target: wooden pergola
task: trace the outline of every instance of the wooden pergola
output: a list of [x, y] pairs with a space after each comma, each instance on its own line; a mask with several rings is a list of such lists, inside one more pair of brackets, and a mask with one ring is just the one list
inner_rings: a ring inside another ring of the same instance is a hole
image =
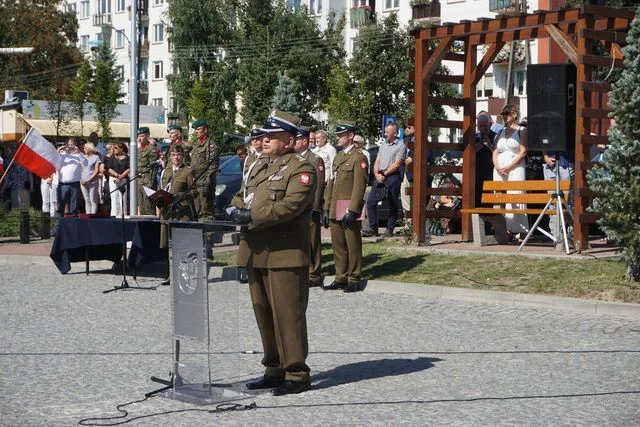
[[[428, 197], [432, 195], [461, 195], [463, 208], [474, 208], [476, 188], [475, 182], [476, 86], [505, 44], [514, 41], [551, 37], [577, 67], [577, 94], [575, 150], [576, 156], [574, 191], [574, 246], [579, 250], [588, 248], [588, 224], [596, 221], [596, 216], [585, 212], [593, 195], [588, 188], [585, 177], [587, 170], [594, 165], [590, 161], [590, 149], [593, 145], [609, 143], [605, 131], [592, 136], [593, 124], [608, 119], [609, 110], [607, 105], [598, 105], [601, 95], [611, 90], [611, 84], [594, 81], [594, 70], [598, 67], [623, 67], [621, 45], [625, 44], [626, 35], [634, 15], [632, 10], [592, 6], [585, 6], [579, 9], [544, 11], [492, 19], [487, 18], [414, 30], [415, 43], [413, 80], [415, 85], [415, 118], [412, 123], [415, 128], [415, 139], [413, 169], [412, 207], [413, 241], [419, 243], [425, 240], [426, 218], [462, 217], [462, 240], [472, 240], [470, 213], [461, 215], [456, 211], [426, 210]], [[463, 149], [463, 166], [428, 165], [429, 150], [458, 151]], [[428, 174], [463, 173], [462, 189], [430, 188], [427, 184]], [[463, 121], [429, 119], [427, 112], [430, 105], [448, 105], [463, 109]], [[430, 82], [463, 84], [462, 98], [446, 98], [429, 96]], [[437, 128], [462, 129], [463, 144], [429, 141], [428, 136]], [[464, 64], [464, 75], [447, 75], [439, 73], [439, 66], [442, 60], [458, 61]], [[594, 56], [594, 41], [600, 41], [612, 56]], [[478, 60], [478, 45], [486, 45], [485, 54]]]

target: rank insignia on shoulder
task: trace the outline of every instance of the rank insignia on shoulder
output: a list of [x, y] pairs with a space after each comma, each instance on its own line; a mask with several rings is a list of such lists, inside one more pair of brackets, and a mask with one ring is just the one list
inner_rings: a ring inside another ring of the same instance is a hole
[[311, 180], [311, 175], [308, 173], [303, 173], [300, 175], [300, 179], [301, 183], [306, 185], [310, 184]]
[[361, 162], [361, 167], [362, 169], [366, 169], [367, 167], [367, 162], [363, 162], [365, 161]]
[[296, 153], [296, 157], [299, 161], [304, 162], [302, 161], [306, 161], [306, 158], [298, 153]]

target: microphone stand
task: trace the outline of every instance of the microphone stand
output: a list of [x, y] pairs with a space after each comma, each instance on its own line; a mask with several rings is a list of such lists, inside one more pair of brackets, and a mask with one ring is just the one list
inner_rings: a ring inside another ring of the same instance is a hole
[[[121, 213], [122, 250], [123, 251], [122, 270], [123, 279], [120, 285], [107, 290], [103, 291], [103, 295], [118, 290], [127, 290], [131, 289], [146, 290], [156, 290], [157, 286], [145, 287], [139, 286], [136, 281], [136, 287], [130, 287], [127, 280], [127, 246], [124, 207], [125, 202], [123, 197]], [[154, 164], [151, 164], [141, 170], [134, 177], [128, 178], [126, 183], [109, 192], [112, 194], [118, 191], [124, 194], [127, 185], [131, 182], [135, 181], [139, 176], [152, 168]]]

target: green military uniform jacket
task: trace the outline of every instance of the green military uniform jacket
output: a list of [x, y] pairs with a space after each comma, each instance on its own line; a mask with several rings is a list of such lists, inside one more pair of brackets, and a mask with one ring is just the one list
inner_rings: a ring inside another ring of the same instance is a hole
[[139, 175], [138, 180], [139, 186], [146, 186], [151, 188], [155, 188], [154, 183], [155, 168], [149, 165], [154, 165], [159, 158], [158, 152], [153, 144], [148, 143], [143, 146], [145, 147], [140, 146], [140, 150], [138, 154], [138, 161], [137, 166]]
[[293, 152], [282, 155], [271, 164], [265, 156], [253, 169], [245, 184], [247, 197], [254, 199], [248, 204], [243, 199], [244, 188], [234, 197], [232, 204], [239, 208], [248, 208], [251, 212], [251, 223], [242, 228], [242, 236], [237, 257], [238, 265], [257, 268], [284, 268], [308, 266], [310, 245], [309, 226], [311, 218], [311, 204], [315, 196], [317, 180], [314, 168], [303, 156]]
[[196, 186], [191, 184], [196, 180], [194, 174], [191, 168], [183, 164], [174, 173], [172, 164], [164, 169], [161, 178], [161, 188], [180, 198], [179, 207], [177, 211], [173, 205], [166, 206], [161, 208], [161, 222], [160, 247], [164, 248], [168, 246], [168, 221], [173, 220], [189, 221], [195, 219], [195, 212], [192, 206]]
[[364, 195], [366, 190], [368, 179], [368, 162], [363, 153], [357, 150], [352, 146], [348, 152], [342, 151], [337, 154], [333, 162], [333, 176], [329, 179], [325, 195], [324, 210], [329, 210], [329, 219], [336, 219], [336, 208], [338, 200], [350, 200], [348, 210], [353, 212], [360, 213], [364, 205]]
[[188, 166], [190, 165], [190, 156], [191, 146], [183, 141], [179, 142], [175, 143], [172, 142], [166, 152], [165, 156], [163, 160], [163, 168], [171, 167], [170, 154], [175, 146], [180, 146], [184, 149], [184, 156], [183, 163]]
[[212, 187], [215, 185], [219, 161], [219, 153], [218, 148], [210, 134], [204, 141], [196, 143], [196, 145], [190, 150], [191, 166], [197, 179], [197, 186], [200, 188], [207, 188], [213, 191]]
[[325, 181], [325, 177], [324, 162], [322, 158], [314, 154], [311, 150], [307, 150], [302, 156], [309, 161], [315, 169], [317, 178], [317, 183], [314, 201], [313, 199], [312, 210], [315, 212], [321, 213], [323, 209], [324, 199]]

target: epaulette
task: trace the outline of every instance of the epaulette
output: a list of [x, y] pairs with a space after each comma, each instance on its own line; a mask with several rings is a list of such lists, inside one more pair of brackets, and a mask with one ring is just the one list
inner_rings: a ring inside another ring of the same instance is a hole
[[307, 159], [305, 157], [298, 153], [297, 152], [294, 156], [298, 161], [303, 162], [307, 162]]

